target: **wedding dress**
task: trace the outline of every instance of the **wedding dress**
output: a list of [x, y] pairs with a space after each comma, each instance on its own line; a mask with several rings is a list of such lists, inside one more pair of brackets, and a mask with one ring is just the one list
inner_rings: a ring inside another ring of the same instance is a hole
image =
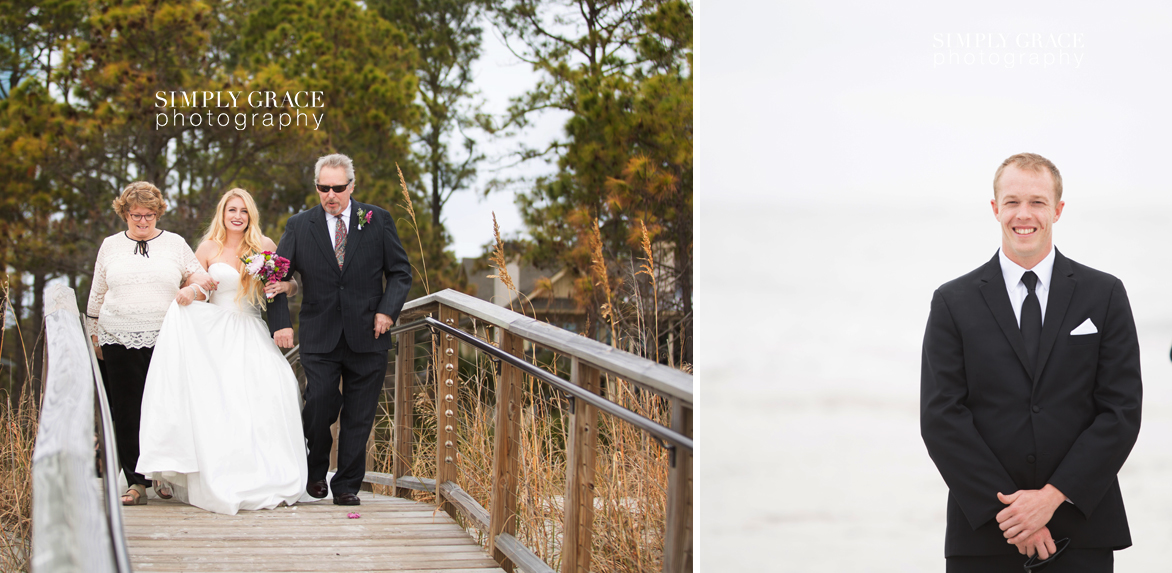
[[172, 303], [159, 333], [144, 389], [137, 471], [152, 479], [163, 479], [172, 484], [176, 498], [206, 510], [233, 515], [239, 510], [272, 509], [282, 502], [293, 504], [303, 497], [307, 480], [306, 449], [301, 422], [298, 384], [290, 367], [271, 337], [257, 307], [236, 301], [240, 272], [229, 264], [217, 262], [210, 265], [207, 272], [220, 283], [209, 301], [182, 306]]

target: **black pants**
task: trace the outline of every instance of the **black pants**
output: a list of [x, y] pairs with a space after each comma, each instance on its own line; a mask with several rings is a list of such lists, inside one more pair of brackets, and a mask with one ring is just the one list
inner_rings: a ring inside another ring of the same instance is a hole
[[358, 353], [352, 351], [342, 335], [336, 348], [328, 353], [301, 353], [301, 362], [306, 374], [305, 406], [302, 412], [303, 426], [309, 449], [307, 460], [309, 482], [314, 482], [325, 478], [329, 468], [329, 457], [333, 442], [330, 427], [341, 416], [338, 439], [337, 471], [330, 484], [334, 497], [346, 493], [358, 493], [365, 474], [366, 446], [372, 427], [387, 367], [387, 352]]
[[[1058, 559], [1044, 568], [1042, 573], [1109, 573], [1113, 571], [1113, 552], [1109, 549], [1072, 549], [1068, 548]], [[1027, 557], [1023, 555], [979, 556], [963, 556], [947, 558], [946, 573], [1021, 573]]]
[[139, 435], [142, 401], [146, 378], [154, 348], [143, 348], [129, 349], [121, 345], [101, 345], [106, 369], [104, 384], [113, 420], [116, 445], [122, 470], [129, 485], [141, 484], [149, 486], [151, 482], [142, 475], [134, 471], [139, 457]]

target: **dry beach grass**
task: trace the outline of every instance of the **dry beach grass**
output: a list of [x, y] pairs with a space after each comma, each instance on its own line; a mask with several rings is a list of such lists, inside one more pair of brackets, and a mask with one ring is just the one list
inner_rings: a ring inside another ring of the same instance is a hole
[[[0, 571], [27, 571], [30, 565], [31, 525], [32, 460], [38, 422], [38, 409], [27, 383], [14, 402], [12, 396], [5, 396], [0, 404], [0, 526], [2, 533], [0, 540]], [[5, 282], [0, 287], [0, 350], [3, 350], [4, 331], [8, 329], [8, 286]], [[13, 324], [13, 328], [21, 345], [21, 352], [28, 355], [20, 335], [19, 324]], [[26, 372], [26, 380], [31, 380], [31, 372]], [[32, 364], [31, 357], [24, 364]]]
[[[594, 485], [594, 512], [591, 570], [603, 572], [651, 571], [661, 569], [670, 454], [640, 429], [600, 414]], [[540, 381], [525, 375], [519, 441], [515, 446], [520, 453], [515, 537], [556, 570], [561, 567], [569, 409], [566, 399]], [[490, 509], [495, 428], [495, 390], [499, 373], [490, 359], [465, 350], [460, 353], [460, 394], [458, 414], [458, 484], [484, 507]], [[411, 473], [416, 476], [432, 476], [435, 472], [435, 380], [431, 369], [439, 341], [421, 332], [416, 341], [414, 372], [414, 443]], [[628, 313], [635, 328], [625, 328], [612, 298], [607, 301], [606, 315], [613, 345], [657, 357], [648, 349], [647, 339], [655, 336], [655, 288], [650, 290], [648, 303]], [[670, 425], [670, 407], [665, 399], [618, 378], [607, 377], [604, 383], [606, 397], [665, 426]], [[376, 463], [381, 471], [389, 472], [392, 464], [389, 440], [394, 417], [390, 392], [385, 394], [377, 425], [380, 429]], [[570, 361], [537, 346], [527, 344], [524, 359], [566, 378]], [[496, 275], [512, 292], [517, 290], [508, 272], [500, 231], [495, 229], [496, 247], [489, 257]], [[595, 277], [608, 291], [606, 262], [599, 241], [592, 241]], [[647, 274], [654, 287], [655, 269], [649, 240], [643, 240], [645, 259], [636, 271]], [[466, 329], [489, 342], [498, 339], [494, 327], [472, 321]], [[466, 522], [465, 527], [485, 545], [489, 536]], [[527, 306], [521, 296], [512, 309], [522, 313]], [[415, 492], [416, 499], [434, 499], [432, 495]]]

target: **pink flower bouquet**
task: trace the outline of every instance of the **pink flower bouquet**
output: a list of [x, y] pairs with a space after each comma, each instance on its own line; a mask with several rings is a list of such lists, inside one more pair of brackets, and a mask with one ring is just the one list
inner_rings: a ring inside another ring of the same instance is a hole
[[[246, 271], [266, 285], [276, 283], [283, 280], [288, 271], [290, 262], [287, 258], [282, 257], [271, 251], [264, 251], [253, 255], [239, 257], [245, 266]], [[266, 295], [267, 300], [272, 301], [275, 295]]]

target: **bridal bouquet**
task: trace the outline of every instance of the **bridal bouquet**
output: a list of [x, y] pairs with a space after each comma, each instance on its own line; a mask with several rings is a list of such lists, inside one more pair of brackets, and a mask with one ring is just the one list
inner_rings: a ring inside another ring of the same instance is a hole
[[[245, 270], [266, 285], [280, 282], [285, 276], [289, 269], [290, 261], [286, 258], [282, 257], [271, 251], [266, 251], [239, 258], [245, 264]], [[266, 295], [267, 300], [272, 301], [275, 295]]]

